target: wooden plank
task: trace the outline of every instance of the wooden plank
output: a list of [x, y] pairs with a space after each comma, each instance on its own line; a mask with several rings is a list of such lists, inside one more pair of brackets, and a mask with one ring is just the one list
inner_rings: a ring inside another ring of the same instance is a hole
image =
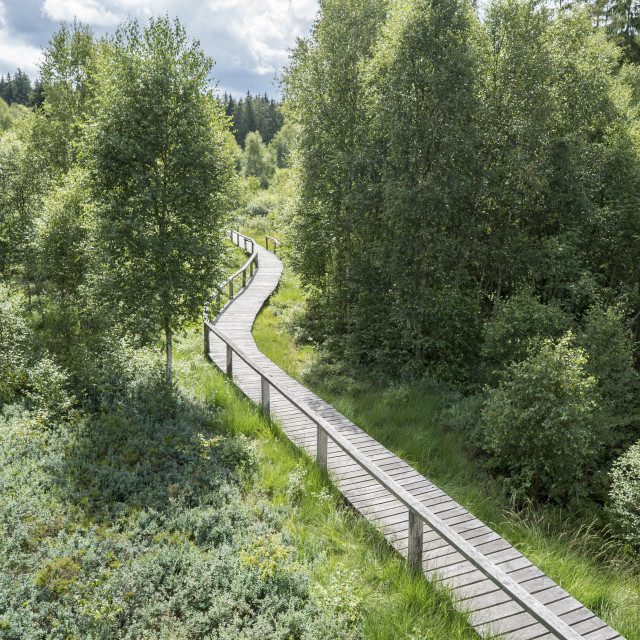
[[[550, 614], [558, 614], [562, 620], [593, 640], [612, 640], [619, 636], [541, 572], [508, 543], [406, 463], [351, 422], [333, 407], [290, 378], [258, 351], [250, 332], [256, 315], [277, 284], [281, 273], [281, 262], [256, 245], [256, 254], [259, 265], [248, 286], [226, 307], [214, 326], [234, 340], [248, 362], [235, 355], [233, 359], [234, 378], [239, 388], [251, 399], [260, 399], [260, 375], [254, 370], [254, 366], [270, 377], [270, 403], [272, 414], [281, 424], [288, 437], [311, 454], [315, 453], [317, 428], [309, 413], [305, 414], [285, 396], [290, 394], [330, 425], [341, 441], [340, 448], [329, 438], [327, 456], [328, 468], [347, 499], [357, 509], [383, 528], [389, 542], [405, 555], [408, 550], [408, 533], [409, 507], [394, 492], [401, 491], [444, 524], [481, 557], [515, 579], [525, 593], [532, 593], [539, 606], [545, 605]], [[504, 590], [499, 588], [427, 524], [421, 526], [424, 567], [426, 575], [437, 576], [441, 583], [453, 589], [452, 596], [461, 606], [465, 603], [477, 612], [485, 612], [477, 620], [476, 628], [482, 635], [499, 629], [515, 640], [541, 640], [550, 636], [548, 629], [519, 607]], [[224, 367], [226, 344], [210, 330], [209, 354], [213, 362]], [[389, 491], [361, 467], [373, 464], [398, 490]], [[348, 455], [341, 450], [347, 444], [365, 463], [356, 462], [352, 453]]]
[[610, 627], [606, 627], [584, 635], [585, 640], [614, 640], [623, 637]]

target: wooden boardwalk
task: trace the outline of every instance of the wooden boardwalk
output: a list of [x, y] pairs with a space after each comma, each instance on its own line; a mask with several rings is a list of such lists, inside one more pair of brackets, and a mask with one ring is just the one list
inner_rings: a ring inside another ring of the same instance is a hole
[[[422, 541], [422, 567], [426, 576], [435, 577], [449, 588], [458, 608], [468, 613], [470, 622], [480, 635], [504, 634], [506, 638], [529, 640], [561, 637], [594, 640], [614, 640], [622, 637], [550, 579], [507, 542], [410, 466], [344, 417], [337, 410], [287, 375], [258, 350], [251, 333], [255, 317], [278, 284], [282, 271], [281, 261], [262, 247], [257, 247], [259, 268], [244, 288], [225, 308], [215, 323], [215, 329], [235, 344], [252, 363], [279, 384], [288, 394], [320, 415], [341, 435], [431, 512], [480, 552], [488, 562], [499, 568], [569, 627], [563, 636], [552, 633], [531, 614], [425, 523]], [[379, 526], [387, 539], [402, 555], [407, 556], [410, 542], [407, 507], [329, 439], [327, 454], [327, 467], [346, 498], [361, 514]], [[281, 423], [286, 436], [312, 456], [316, 455], [317, 425], [272, 387], [270, 394], [270, 412]], [[262, 400], [261, 376], [234, 354], [232, 361], [233, 381], [248, 397], [258, 403]], [[227, 370], [227, 345], [211, 331], [209, 337], [209, 356], [223, 371]]]

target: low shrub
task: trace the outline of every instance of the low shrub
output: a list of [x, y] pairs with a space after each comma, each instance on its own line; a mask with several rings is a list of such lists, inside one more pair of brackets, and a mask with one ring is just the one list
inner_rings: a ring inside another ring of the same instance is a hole
[[587, 490], [585, 477], [598, 445], [595, 424], [597, 407], [596, 380], [586, 372], [586, 353], [572, 345], [573, 338], [570, 332], [556, 342], [546, 341], [526, 360], [509, 366], [496, 389], [490, 390], [482, 412], [482, 424], [486, 438], [485, 446], [489, 454], [492, 469], [503, 476], [519, 499], [550, 499], [561, 504], [583, 497]]
[[485, 394], [480, 393], [474, 395], [464, 396], [449, 404], [444, 408], [440, 414], [439, 419], [445, 430], [450, 430], [464, 433], [466, 437], [466, 443], [475, 449], [482, 449], [484, 444], [485, 439], [484, 432], [481, 427], [481, 418], [486, 398]]
[[57, 429], [49, 429], [50, 417], [21, 403], [5, 404], [0, 415], [0, 578], [0, 637], [4, 640], [67, 640], [71, 638], [173, 639], [248, 639], [353, 640], [361, 637], [358, 618], [340, 602], [325, 609], [323, 597], [314, 590], [308, 567], [298, 564], [294, 550], [281, 533], [282, 514], [258, 491], [252, 492], [252, 480], [258, 461], [254, 444], [244, 436], [221, 434], [219, 410], [197, 403], [169, 388], [151, 362], [136, 376], [110, 389], [101, 399], [100, 410], [70, 413], [57, 419]]
[[611, 487], [609, 495], [610, 501], [610, 512], [616, 533], [635, 553], [640, 555], [640, 440], [628, 449], [614, 464], [611, 471]]

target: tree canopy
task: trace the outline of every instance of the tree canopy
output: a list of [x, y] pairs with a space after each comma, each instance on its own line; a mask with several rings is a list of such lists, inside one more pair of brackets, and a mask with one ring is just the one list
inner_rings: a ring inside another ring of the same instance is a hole
[[98, 58], [95, 76], [95, 102], [87, 124], [82, 153], [89, 173], [90, 192], [96, 204], [97, 244], [105, 265], [100, 282], [101, 290], [133, 332], [148, 341], [161, 329], [166, 333], [167, 375], [171, 379], [171, 335], [185, 320], [197, 316], [217, 278], [222, 243], [220, 222], [230, 206], [228, 195], [233, 175], [233, 162], [225, 133], [227, 125], [224, 113], [207, 88], [213, 62], [204, 55], [198, 43], [190, 41], [180, 23], [163, 17], [153, 18], [143, 29], [134, 21], [120, 27]]

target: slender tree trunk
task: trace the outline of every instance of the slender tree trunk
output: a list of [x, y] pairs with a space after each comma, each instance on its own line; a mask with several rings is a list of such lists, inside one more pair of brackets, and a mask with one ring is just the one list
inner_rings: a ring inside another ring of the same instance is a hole
[[165, 317], [165, 328], [166, 350], [166, 368], [167, 382], [171, 387], [172, 381], [172, 331], [170, 325], [169, 319]]

